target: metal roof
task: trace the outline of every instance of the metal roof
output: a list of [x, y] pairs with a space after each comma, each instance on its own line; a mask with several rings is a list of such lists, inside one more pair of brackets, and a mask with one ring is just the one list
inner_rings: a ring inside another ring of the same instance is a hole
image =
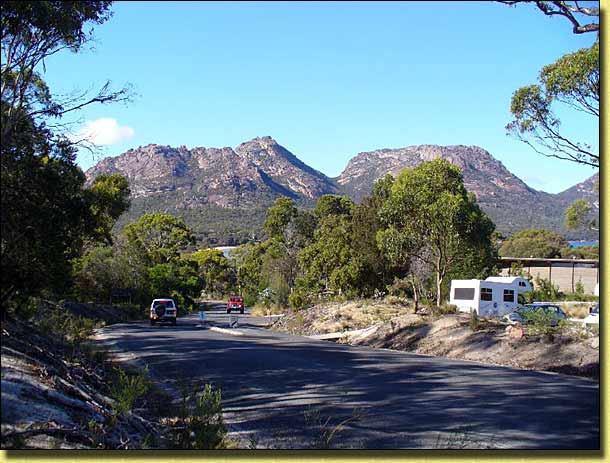
[[561, 258], [541, 258], [531, 257], [527, 258], [521, 257], [499, 257], [499, 261], [505, 261], [509, 262], [512, 261], [535, 262], [560, 263], [591, 264], [595, 264], [599, 265], [599, 259], [583, 259]]

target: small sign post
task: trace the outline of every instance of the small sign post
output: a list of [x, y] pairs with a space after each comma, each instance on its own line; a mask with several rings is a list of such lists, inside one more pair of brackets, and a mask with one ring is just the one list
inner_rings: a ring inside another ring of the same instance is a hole
[[237, 328], [238, 324], [238, 317], [236, 316], [231, 315], [230, 317], [229, 326], [231, 328]]
[[198, 316], [200, 323], [196, 326], [199, 327], [203, 327], [205, 324], [207, 320], [207, 316], [205, 312], [204, 311], [200, 311], [198, 312]]

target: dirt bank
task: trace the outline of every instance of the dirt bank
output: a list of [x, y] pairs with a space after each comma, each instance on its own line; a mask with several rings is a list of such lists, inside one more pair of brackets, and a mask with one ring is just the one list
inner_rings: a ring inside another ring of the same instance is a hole
[[[325, 303], [301, 311], [290, 313], [274, 324], [273, 329], [294, 334], [319, 335], [326, 333], [345, 332], [336, 342], [406, 351], [421, 354], [461, 359], [525, 369], [556, 372], [599, 379], [599, 336], [584, 332], [577, 326], [569, 327], [554, 335], [552, 340], [547, 336], [529, 334], [525, 329], [522, 336], [503, 322], [491, 320], [481, 320], [478, 326], [472, 329], [469, 314], [447, 314], [443, 315], [413, 314], [409, 307], [371, 301], [356, 301], [340, 303]], [[353, 330], [361, 330], [356, 333], [348, 333]]]

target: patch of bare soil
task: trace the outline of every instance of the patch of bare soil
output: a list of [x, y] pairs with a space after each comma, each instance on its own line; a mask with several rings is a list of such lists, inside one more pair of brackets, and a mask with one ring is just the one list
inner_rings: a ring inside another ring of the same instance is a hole
[[[437, 316], [411, 313], [409, 308], [373, 302], [360, 301], [356, 303], [327, 303], [287, 315], [272, 327], [277, 330], [294, 334], [315, 335], [336, 332], [345, 333], [337, 342], [398, 350], [420, 354], [453, 358], [533, 370], [548, 371], [599, 379], [599, 335], [586, 334], [575, 327], [565, 329], [551, 339], [545, 336], [527, 334], [527, 330], [520, 336], [511, 335], [507, 324], [497, 320], [481, 320], [480, 325], [475, 331], [471, 328], [468, 314], [449, 314]], [[349, 332], [367, 327], [369, 329], [353, 333]], [[398, 313], [393, 315], [392, 306]], [[375, 317], [375, 313], [384, 315]]]

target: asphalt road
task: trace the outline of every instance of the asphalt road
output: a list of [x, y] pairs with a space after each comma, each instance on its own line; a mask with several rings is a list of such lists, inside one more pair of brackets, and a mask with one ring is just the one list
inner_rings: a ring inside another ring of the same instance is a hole
[[593, 381], [564, 375], [535, 372], [373, 348], [349, 346], [278, 333], [265, 329], [267, 318], [238, 315], [238, 328], [228, 329], [229, 315], [220, 310], [210, 310], [206, 327], [200, 327], [196, 316], [180, 318], [177, 326], [152, 326], [143, 322], [113, 325], [99, 332], [98, 342], [135, 362], [148, 365], [153, 376], [170, 388], [176, 388], [176, 381], [187, 381], [195, 391], [207, 382], [222, 388], [225, 418], [238, 437], [258, 448], [319, 448], [323, 446], [374, 449], [427, 448], [599, 449], [600, 404], [598, 384]]

